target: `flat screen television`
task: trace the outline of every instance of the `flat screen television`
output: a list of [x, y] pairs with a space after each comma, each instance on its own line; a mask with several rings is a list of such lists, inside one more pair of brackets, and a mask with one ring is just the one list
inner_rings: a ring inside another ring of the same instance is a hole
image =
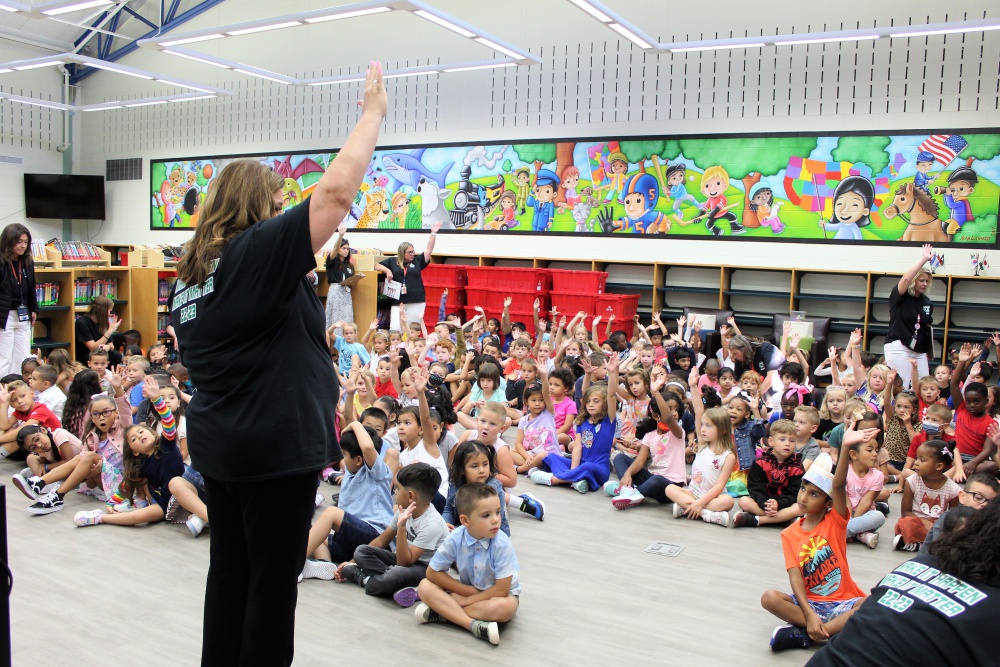
[[24, 174], [24, 187], [26, 207], [25, 214], [27, 218], [42, 218], [100, 220], [105, 220], [105, 180], [103, 176], [50, 174]]

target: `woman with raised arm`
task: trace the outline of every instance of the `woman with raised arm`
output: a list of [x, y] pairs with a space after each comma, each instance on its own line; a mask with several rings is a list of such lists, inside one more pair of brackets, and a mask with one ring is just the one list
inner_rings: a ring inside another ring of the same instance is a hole
[[[922, 248], [921, 258], [905, 272], [889, 294], [889, 320], [884, 349], [886, 365], [894, 369], [903, 381], [903, 387], [915, 390], [919, 378], [930, 374], [929, 357], [933, 352], [932, 322], [933, 316], [933, 304], [927, 295], [932, 279], [932, 271], [929, 262], [933, 255], [933, 247], [926, 243]], [[918, 377], [912, 377], [912, 359], [917, 361]]]

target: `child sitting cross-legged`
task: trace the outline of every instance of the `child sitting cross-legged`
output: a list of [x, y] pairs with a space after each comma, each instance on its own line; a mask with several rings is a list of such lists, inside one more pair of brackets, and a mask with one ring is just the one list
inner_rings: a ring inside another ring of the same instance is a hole
[[417, 462], [406, 466], [397, 474], [396, 511], [387, 528], [371, 544], [358, 546], [354, 554], [354, 562], [341, 564], [335, 575], [340, 582], [352, 582], [364, 588], [367, 595], [391, 595], [403, 589], [416, 587], [425, 576], [427, 565], [448, 534], [448, 526], [431, 502], [441, 482], [440, 475], [432, 465]]
[[[770, 643], [773, 652], [792, 648], [807, 648], [815, 641], [822, 641], [839, 632], [866, 596], [851, 577], [846, 554], [846, 534], [850, 514], [846, 489], [848, 465], [839, 465], [835, 476], [831, 474], [832, 458], [823, 452], [805, 474], [798, 495], [798, 504], [804, 511], [804, 517], [784, 529], [781, 535], [785, 569], [788, 573], [792, 595], [776, 590], [766, 590], [761, 599], [762, 607], [788, 624], [775, 628]], [[859, 441], [871, 441], [878, 429], [856, 431], [852, 428], [844, 435], [844, 445], [848, 446]]]
[[940, 439], [934, 439], [926, 442], [918, 448], [913, 470], [915, 474], [906, 478], [901, 503], [901, 516], [896, 524], [893, 545], [896, 550], [917, 551], [927, 534], [941, 515], [948, 509], [958, 506], [961, 487], [944, 474], [954, 465], [955, 455], [951, 445]]
[[[502, 507], [496, 490], [483, 483], [468, 483], [459, 490], [456, 505], [461, 524], [441, 544], [426, 570], [426, 577], [418, 587], [421, 603], [415, 609], [415, 616], [420, 623], [437, 622], [450, 622], [468, 630], [477, 637], [498, 646], [500, 640], [498, 623], [509, 621], [518, 609], [521, 590], [517, 575], [519, 568], [516, 555], [508, 537], [500, 531]], [[452, 565], [459, 571], [457, 580], [448, 573]]]
[[336, 569], [334, 564], [350, 560], [358, 547], [373, 541], [386, 529], [392, 516], [391, 470], [385, 460], [387, 453], [394, 450], [384, 444], [374, 429], [354, 420], [345, 428], [339, 441], [344, 455], [345, 474], [342, 481], [338, 506], [325, 509], [310, 530], [307, 551], [307, 557], [302, 574], [303, 578], [333, 579]]
[[771, 447], [751, 465], [747, 479], [748, 496], [740, 497], [738, 503], [741, 510], [733, 519], [733, 527], [756, 527], [762, 525], [784, 525], [802, 515], [802, 510], [796, 501], [804, 472], [801, 456], [795, 452], [795, 425], [787, 419], [780, 419], [770, 425], [768, 442]]

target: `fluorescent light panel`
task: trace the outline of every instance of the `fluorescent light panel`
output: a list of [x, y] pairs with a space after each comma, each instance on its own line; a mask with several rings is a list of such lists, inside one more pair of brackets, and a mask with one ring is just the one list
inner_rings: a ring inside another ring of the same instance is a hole
[[11, 12], [17, 12], [20, 11], [16, 8], [5, 5], [0, 4], [0, 10]]
[[410, 72], [404, 72], [392, 74], [387, 74], [383, 76], [383, 79], [390, 79], [407, 77], [416, 76], [424, 76], [429, 75], [440, 74], [440, 71], [436, 70], [428, 70], [430, 71]]
[[172, 103], [175, 103], [193, 101], [215, 98], [218, 96], [212, 94], [208, 95], [199, 96], [168, 100]]
[[46, 16], [56, 16], [81, 10], [112, 4], [111, 0], [89, 0], [85, 1], [42, 11]]
[[278, 83], [289, 85], [291, 85], [289, 81], [281, 79], [261, 73], [237, 68], [233, 68], [233, 71], [244, 74], [260, 78], [265, 79]]
[[521, 60], [525, 58], [525, 56], [500, 45], [488, 39], [482, 37], [478, 37], [473, 40], [496, 51], [504, 54], [517, 60]]
[[995, 25], [975, 26], [957, 28], [910, 31], [889, 34], [890, 38], [902, 38], [937, 35], [971, 32], [989, 31], [1000, 29], [1000, 24]]
[[714, 45], [694, 47], [673, 48], [669, 50], [672, 52], [693, 52], [700, 51], [723, 50], [762, 48], [766, 46], [764, 43], [746, 43], [748, 44], [725, 45]]
[[313, 86], [317, 86], [336, 85], [346, 83], [356, 82], [360, 82], [365, 81], [365, 77], [357, 77], [355, 78], [341, 79], [326, 81], [312, 82], [306, 85]]
[[106, 106], [83, 109], [84, 112], [103, 111], [123, 108], [123, 105], [113, 105], [111, 106]]
[[52, 61], [47, 61], [39, 63], [35, 63], [21, 66], [14, 66], [13, 69], [19, 71], [23, 71], [33, 69], [46, 67], [60, 65], [64, 64], [64, 62], [59, 60], [54, 60]]
[[516, 63], [510, 62], [506, 62], [504, 63], [499, 63], [448, 68], [441, 69], [443, 72], [450, 73], [499, 68], [502, 68], [516, 66]]
[[392, 11], [392, 8], [383, 6], [368, 9], [344, 12], [306, 19], [305, 22], [311, 24], [362, 16], [382, 13]]
[[467, 38], [473, 38], [477, 36], [474, 33], [425, 10], [421, 9], [412, 12], [413, 14], [463, 36]]
[[51, 103], [46, 103], [41, 101], [30, 99], [17, 99], [8, 97], [7, 100], [11, 102], [28, 105], [37, 106], [59, 110], [68, 110], [69, 106], [62, 106]]
[[871, 35], [851, 36], [820, 38], [808, 38], [792, 40], [775, 41], [773, 45], [780, 46], [821, 43], [826, 43], [869, 40], [876, 40], [881, 37], [875, 33]]
[[273, 30], [302, 25], [302, 22], [298, 21], [289, 21], [280, 23], [254, 27], [232, 31], [228, 31], [226, 34], [230, 36], [237, 36], [256, 33]]
[[568, 0], [573, 4], [603, 23], [611, 23], [613, 19], [597, 8], [586, 0]]
[[160, 43], [160, 46], [165, 47], [175, 46], [217, 39], [226, 37], [224, 34], [217, 33], [206, 35], [186, 38], [170, 41]]
[[130, 108], [142, 107], [162, 104], [166, 104], [166, 100], [156, 100], [152, 101], [130, 104], [126, 104], [123, 106]]
[[114, 67], [108, 65], [93, 63], [89, 63], [90, 66], [96, 68], [112, 72], [135, 77], [147, 80], [152, 80], [154, 77]]
[[626, 27], [618, 23], [613, 23], [607, 25], [613, 30], [640, 47], [646, 49], [651, 48], [652, 45], [648, 43]]
[[4, 73], [8, 73], [14, 71], [13, 69], [9, 68], [0, 68], [0, 74]]
[[182, 83], [177, 82], [165, 79], [156, 79], [157, 82], [163, 83], [168, 85], [172, 85], [178, 87], [186, 88], [197, 91], [206, 93], [210, 93], [215, 94], [213, 91], [188, 84]]
[[161, 52], [180, 57], [225, 69], [232, 69], [231, 67], [214, 61], [180, 52], [168, 49], [165, 49]]

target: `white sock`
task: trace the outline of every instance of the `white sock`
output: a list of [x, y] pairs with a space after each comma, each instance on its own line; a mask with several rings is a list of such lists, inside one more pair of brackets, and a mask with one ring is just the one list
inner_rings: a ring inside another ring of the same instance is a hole
[[512, 494], [507, 493], [506, 495], [507, 499], [506, 503], [508, 507], [519, 509], [523, 501], [520, 496], [516, 496]]
[[533, 477], [532, 481], [544, 485], [552, 486], [552, 478], [554, 474], [542, 471], [538, 471]]

